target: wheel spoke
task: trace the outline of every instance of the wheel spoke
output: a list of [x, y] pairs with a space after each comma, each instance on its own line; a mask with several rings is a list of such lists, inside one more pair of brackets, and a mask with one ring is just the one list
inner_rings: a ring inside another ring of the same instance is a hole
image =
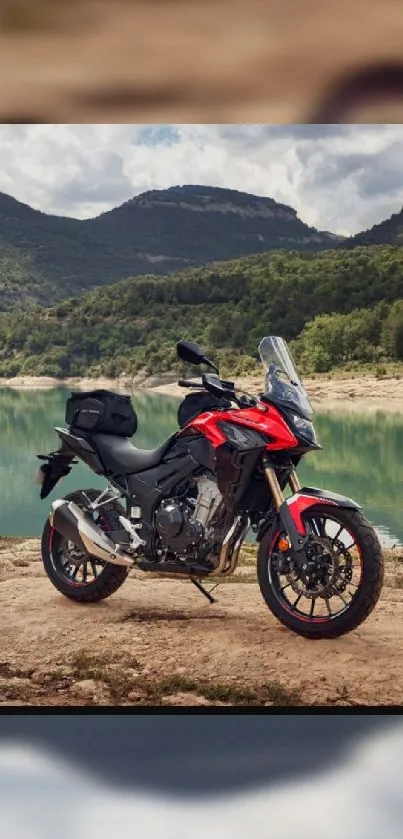
[[331, 537], [332, 544], [333, 543], [335, 543], [338, 539], [340, 535], [344, 529], [344, 525], [341, 525], [338, 531], [334, 537], [333, 538]]
[[94, 578], [97, 578], [98, 575], [97, 566], [94, 560], [90, 560], [91, 567], [93, 572]]
[[77, 576], [79, 569], [80, 566], [78, 565], [76, 565], [74, 570], [71, 576], [75, 580]]
[[342, 600], [346, 607], [347, 606], [350, 604], [345, 599], [337, 587], [337, 586], [334, 585], [333, 584], [332, 589], [338, 597]]
[[310, 610], [309, 615], [310, 618], [312, 618], [314, 613], [315, 608], [316, 600], [315, 598], [312, 598]]
[[346, 551], [350, 551], [355, 545], [356, 547], [356, 543], [354, 540], [349, 546], [345, 546], [344, 549]]
[[324, 520], [321, 518], [314, 517], [312, 521], [319, 537], [323, 537], [327, 534], [325, 534], [325, 529]]
[[87, 578], [88, 570], [87, 562], [84, 562], [83, 565], [82, 576], [83, 574], [83, 582], [85, 583], [87, 582]]
[[333, 613], [331, 609], [330, 602], [328, 596], [327, 598], [326, 596], [325, 601], [327, 608], [329, 616], [330, 617], [334, 616], [333, 615]]
[[302, 596], [302, 594], [299, 594], [292, 606], [292, 609], [295, 610], [297, 605], [300, 600]]

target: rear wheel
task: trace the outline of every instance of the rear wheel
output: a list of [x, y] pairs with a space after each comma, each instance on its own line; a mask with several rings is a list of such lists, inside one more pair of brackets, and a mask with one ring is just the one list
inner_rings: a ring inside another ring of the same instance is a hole
[[261, 542], [258, 555], [258, 581], [265, 602], [280, 622], [298, 634], [311, 639], [335, 638], [354, 630], [365, 621], [378, 602], [383, 584], [383, 554], [378, 538], [373, 528], [360, 511], [340, 508], [330, 505], [319, 505], [305, 513], [304, 522], [310, 537], [303, 568], [298, 568], [291, 555], [280, 551], [280, 540], [284, 533], [277, 532], [271, 545], [269, 533]]
[[[128, 568], [107, 563], [82, 551], [55, 530], [47, 519], [42, 536], [41, 551], [44, 568], [49, 579], [58, 591], [67, 597], [77, 602], [86, 603], [98, 602], [108, 597], [118, 590], [128, 577]], [[112, 500], [99, 509], [97, 522], [105, 532], [119, 529], [117, 515], [125, 515], [125, 510], [118, 502]], [[89, 489], [72, 493], [66, 496], [66, 500], [73, 501], [82, 509], [88, 509], [88, 500], [92, 501], [99, 497], [100, 490]]]

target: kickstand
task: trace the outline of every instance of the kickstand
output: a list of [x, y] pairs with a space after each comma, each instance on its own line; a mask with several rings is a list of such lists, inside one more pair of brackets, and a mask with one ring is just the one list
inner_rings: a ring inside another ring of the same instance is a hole
[[216, 587], [217, 589], [218, 583], [217, 583], [209, 593], [204, 587], [198, 580], [192, 579], [191, 580], [191, 581], [196, 587], [209, 601], [212, 604], [217, 602], [215, 598], [213, 598], [211, 592], [215, 590]]

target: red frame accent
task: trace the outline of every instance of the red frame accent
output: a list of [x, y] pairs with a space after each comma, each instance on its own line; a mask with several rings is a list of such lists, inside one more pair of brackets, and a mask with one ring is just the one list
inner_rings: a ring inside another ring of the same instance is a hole
[[231, 409], [224, 411], [218, 411], [204, 412], [189, 422], [182, 430], [182, 435], [185, 430], [192, 429], [204, 435], [215, 449], [227, 442], [227, 438], [219, 428], [218, 423], [223, 421], [246, 427], [270, 436], [275, 439], [266, 446], [267, 451], [285, 451], [298, 447], [298, 442], [281, 413], [273, 406], [264, 406], [260, 403], [258, 407], [239, 409]]
[[311, 507], [322, 504], [338, 506], [334, 501], [306, 494], [300, 492], [295, 494], [286, 500], [287, 505], [289, 509], [295, 525], [298, 531], [302, 535], [306, 535], [306, 531], [304, 525], [302, 517], [304, 512]]

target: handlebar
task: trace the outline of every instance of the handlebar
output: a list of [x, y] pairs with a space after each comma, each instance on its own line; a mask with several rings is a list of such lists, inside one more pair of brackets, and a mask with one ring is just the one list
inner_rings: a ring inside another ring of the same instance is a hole
[[[223, 380], [219, 380], [222, 385], [230, 386], [227, 392], [220, 393], [220, 396], [229, 399], [237, 404], [241, 408], [253, 407], [257, 402], [256, 398], [246, 394], [240, 395], [236, 395], [233, 382], [228, 382]], [[205, 390], [210, 391], [208, 376], [203, 377], [202, 381], [197, 382], [195, 381], [184, 379], [179, 379], [178, 384], [179, 386], [191, 389]]]
[[179, 378], [178, 383], [179, 386], [187, 388], [204, 389], [203, 383], [184, 379], [180, 379]]

